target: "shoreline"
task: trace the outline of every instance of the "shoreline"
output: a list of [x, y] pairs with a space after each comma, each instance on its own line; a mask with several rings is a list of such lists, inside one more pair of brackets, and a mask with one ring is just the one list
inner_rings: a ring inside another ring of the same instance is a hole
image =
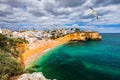
[[[28, 50], [26, 50], [23, 54], [22, 52], [21, 59], [26, 69], [27, 65], [28, 65], [35, 60], [37, 59], [35, 58], [42, 56], [43, 55], [50, 50], [58, 46], [73, 40], [80, 41], [95, 40], [101, 40], [102, 37], [98, 34], [100, 33], [94, 32], [90, 33], [86, 32], [85, 33], [81, 32], [77, 32], [75, 33], [69, 34], [62, 37], [60, 37], [54, 40], [50, 39], [47, 40], [45, 39], [32, 44], [33, 43], [29, 44], [29, 47], [32, 49]], [[37, 45], [36, 47], [34, 46]]]
[[46, 51], [46, 50], [41, 53], [41, 55], [37, 54], [40, 56], [37, 56], [34, 60], [30, 62], [31, 63], [26, 65], [25, 69], [30, 69], [37, 63], [38, 63], [39, 60], [41, 64], [42, 60], [43, 61], [44, 58], [45, 60], [45, 57], [51, 55], [52, 52], [57, 49], [63, 45], [65, 44], [63, 44], [50, 48]]
[[[50, 40], [52, 41], [47, 44], [43, 45], [42, 45], [34, 49], [28, 50], [23, 53], [21, 57], [23, 63], [25, 67], [25, 69], [37, 59], [49, 51], [55, 48], [60, 45], [64, 44], [66, 42], [62, 42], [57, 40]], [[47, 42], [47, 41], [46, 40], [46, 42]]]

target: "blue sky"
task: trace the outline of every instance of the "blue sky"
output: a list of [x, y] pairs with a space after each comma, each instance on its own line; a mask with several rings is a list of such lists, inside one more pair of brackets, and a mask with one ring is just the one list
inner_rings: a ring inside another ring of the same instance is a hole
[[65, 26], [69, 27], [73, 26], [71, 27], [76, 27], [76, 26], [82, 30], [88, 30], [97, 31], [101, 33], [120, 33], [120, 24], [119, 23], [115, 23], [109, 24], [111, 23], [107, 24], [92, 24], [91, 22], [91, 24], [83, 22], [75, 22], [77, 23], [65, 24]]
[[[101, 32], [106, 33], [120, 33], [120, 0], [0, 0], [0, 26], [1, 28], [18, 29], [33, 29], [31, 28], [40, 29], [46, 29], [66, 27], [76, 27], [80, 28], [84, 30], [92, 30]], [[93, 7], [94, 9], [97, 13], [99, 17], [99, 19], [96, 19], [96, 18], [92, 13], [89, 7]]]

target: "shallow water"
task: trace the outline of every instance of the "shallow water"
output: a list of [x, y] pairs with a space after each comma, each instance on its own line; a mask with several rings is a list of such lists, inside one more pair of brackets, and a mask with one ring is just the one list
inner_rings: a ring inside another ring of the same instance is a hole
[[71, 42], [58, 47], [58, 48], [55, 49], [50, 51], [48, 54], [46, 54], [38, 59], [33, 65], [33, 66], [31, 69], [31, 70], [36, 72], [38, 71], [43, 72], [44, 76], [50, 79], [65, 80], [120, 80], [120, 34], [100, 34], [103, 36], [103, 40], [101, 41], [96, 41], [78, 42]]

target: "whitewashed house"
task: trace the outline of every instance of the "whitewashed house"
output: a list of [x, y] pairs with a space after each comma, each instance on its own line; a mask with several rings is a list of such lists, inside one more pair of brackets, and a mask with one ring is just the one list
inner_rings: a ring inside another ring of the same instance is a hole
[[2, 29], [0, 27], [0, 33], [2, 33]]

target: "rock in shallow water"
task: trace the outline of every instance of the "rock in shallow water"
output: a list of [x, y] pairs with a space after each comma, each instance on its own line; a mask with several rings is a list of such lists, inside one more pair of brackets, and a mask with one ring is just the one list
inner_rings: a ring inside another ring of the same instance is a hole
[[50, 79], [46, 79], [42, 73], [40, 72], [35, 72], [31, 74], [30, 73], [26, 73], [20, 76], [17, 80], [48, 80]]

